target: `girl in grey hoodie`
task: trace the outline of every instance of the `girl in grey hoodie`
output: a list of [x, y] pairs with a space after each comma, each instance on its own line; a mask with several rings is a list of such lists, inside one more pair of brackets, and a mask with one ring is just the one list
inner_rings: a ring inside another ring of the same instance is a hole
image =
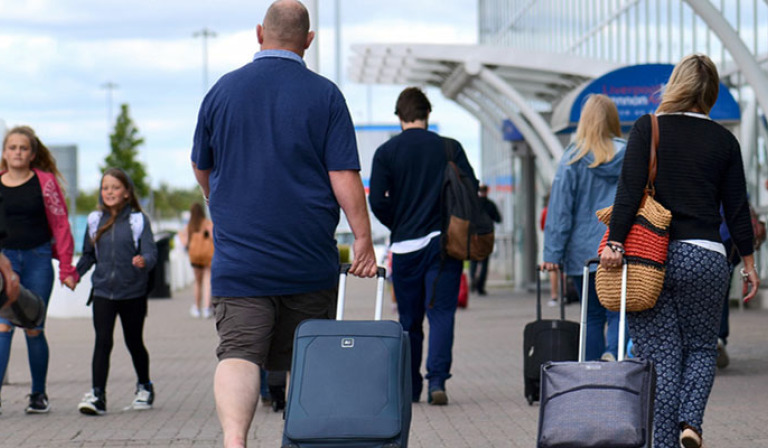
[[99, 210], [91, 213], [88, 218], [88, 227], [83, 246], [82, 256], [76, 266], [81, 278], [95, 263], [96, 267], [92, 277], [92, 291], [93, 319], [96, 336], [92, 362], [92, 390], [85, 394], [77, 409], [85, 415], [100, 415], [106, 412], [106, 396], [105, 392], [116, 317], [120, 317], [126, 345], [130, 353], [138, 379], [136, 393], [131, 409], [151, 409], [154, 398], [154, 391], [149, 376], [149, 356], [143, 342], [143, 328], [147, 310], [148, 274], [157, 261], [157, 252], [148, 217], [141, 211], [131, 180], [125, 172], [117, 168], [107, 169], [102, 178]]

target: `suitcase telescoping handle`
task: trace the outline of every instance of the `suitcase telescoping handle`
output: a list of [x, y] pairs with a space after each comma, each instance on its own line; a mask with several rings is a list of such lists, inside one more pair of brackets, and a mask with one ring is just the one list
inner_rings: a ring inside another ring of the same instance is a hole
[[[535, 268], [537, 269], [536, 278], [536, 286], [537, 290], [536, 297], [536, 301], [537, 321], [542, 320], [542, 310], [541, 297], [542, 293], [541, 280], [541, 272], [547, 272], [541, 263]], [[561, 320], [565, 320], [565, 289], [566, 277], [563, 268], [558, 266], [558, 272], [560, 276], [559, 286], [560, 292], [560, 315]]]
[[[586, 338], [588, 298], [589, 278], [589, 269], [591, 264], [599, 264], [600, 260], [599, 258], [588, 259], [584, 266], [583, 276], [582, 299], [579, 345], [579, 362], [584, 362], [586, 354]], [[622, 260], [622, 277], [620, 306], [618, 360], [621, 361], [625, 359], [626, 331], [626, 311], [627, 289], [627, 261], [625, 257]]]
[[[345, 263], [340, 266], [340, 271], [338, 291], [336, 316], [336, 320], [343, 320], [346, 291], [346, 280], [352, 264]], [[375, 308], [374, 320], [381, 320], [382, 316], [384, 284], [386, 275], [386, 268], [382, 267], [377, 267], [377, 290]]]

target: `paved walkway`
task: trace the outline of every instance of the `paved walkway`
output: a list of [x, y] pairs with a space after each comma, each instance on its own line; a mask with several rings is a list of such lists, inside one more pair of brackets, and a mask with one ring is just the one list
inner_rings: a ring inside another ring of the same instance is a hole
[[[90, 386], [90, 360], [93, 338], [90, 318], [51, 319], [47, 325], [52, 354], [48, 390], [53, 410], [47, 415], [24, 415], [29, 383], [25, 344], [21, 332], [16, 333], [10, 368], [10, 385], [3, 386], [0, 422], [0, 447], [221, 447], [221, 436], [213, 402], [212, 377], [216, 362], [214, 355], [216, 339], [212, 321], [190, 319], [191, 290], [184, 290], [169, 299], [151, 300], [146, 334], [157, 397], [155, 408], [149, 411], [121, 411], [132, 399], [135, 376], [121, 336], [116, 336], [108, 387], [108, 413], [101, 417], [85, 417], [76, 412], [77, 403]], [[534, 295], [493, 289], [488, 297], [471, 297], [469, 308], [458, 313], [453, 378], [447, 383], [450, 405], [436, 408], [423, 403], [414, 404], [410, 446], [414, 448], [456, 447], [534, 447], [537, 428], [538, 406], [528, 406], [523, 396], [522, 365], [522, 328], [534, 315]], [[768, 447], [768, 310], [748, 309], [741, 313], [735, 309], [731, 315], [732, 336], [729, 346], [731, 366], [719, 372], [705, 419], [705, 439], [709, 448]], [[260, 406], [254, 422], [250, 447], [280, 447], [282, 416]], [[367, 318], [372, 312], [374, 282], [350, 279], [348, 317]], [[577, 320], [578, 307], [570, 305], [567, 318]], [[394, 317], [387, 306], [385, 317]]]

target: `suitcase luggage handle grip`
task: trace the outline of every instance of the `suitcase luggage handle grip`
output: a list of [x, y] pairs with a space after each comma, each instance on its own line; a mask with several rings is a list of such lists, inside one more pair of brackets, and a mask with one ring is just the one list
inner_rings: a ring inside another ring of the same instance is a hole
[[[584, 362], [586, 355], [586, 336], [589, 280], [589, 269], [591, 265], [600, 263], [600, 257], [590, 259], [585, 262], [583, 274], [582, 299], [579, 345], [579, 362]], [[621, 295], [619, 325], [619, 336], [618, 361], [624, 360], [626, 355], [625, 351], [626, 341], [626, 309], [627, 287], [627, 257], [622, 257], [622, 276]]]
[[[541, 289], [541, 272], [549, 272], [544, 268], [544, 264], [536, 264], [536, 299], [537, 321], [542, 320]], [[558, 265], [557, 270], [560, 276], [559, 281], [560, 284], [559, 291], [560, 298], [558, 302], [560, 303], [560, 319], [565, 321], [565, 307], [566, 285], [566, 276], [563, 267]]]
[[[340, 265], [339, 273], [345, 275], [349, 274], [348, 273], [351, 268], [351, 264], [349, 263], [344, 263]], [[376, 274], [377, 278], [386, 278], [386, 268], [384, 267], [379, 266], [378, 268], [377, 266], [377, 272]]]
[[[336, 320], [343, 320], [345, 303], [346, 289], [346, 280], [352, 264], [345, 263], [340, 265], [336, 315]], [[386, 268], [379, 266], [377, 269], [377, 290], [374, 316], [374, 320], [382, 320], [383, 302], [383, 295], [386, 272]]]

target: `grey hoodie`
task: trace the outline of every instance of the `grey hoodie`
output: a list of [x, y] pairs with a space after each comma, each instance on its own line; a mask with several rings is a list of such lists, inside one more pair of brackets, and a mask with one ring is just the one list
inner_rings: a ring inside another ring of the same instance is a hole
[[[83, 245], [82, 255], [76, 266], [77, 272], [81, 277], [96, 263], [96, 267], [92, 276], [93, 296], [116, 300], [140, 298], [147, 296], [148, 274], [157, 262], [157, 251], [149, 220], [142, 212], [144, 222], [139, 241], [139, 248], [135, 245], [130, 224], [131, 207], [127, 204], [119, 213], [116, 221], [99, 239], [95, 247], [87, 229]], [[145, 260], [145, 268], [138, 268], [132, 265], [133, 256], [141, 254]], [[97, 227], [103, 226], [109, 218], [109, 213], [104, 213]]]

